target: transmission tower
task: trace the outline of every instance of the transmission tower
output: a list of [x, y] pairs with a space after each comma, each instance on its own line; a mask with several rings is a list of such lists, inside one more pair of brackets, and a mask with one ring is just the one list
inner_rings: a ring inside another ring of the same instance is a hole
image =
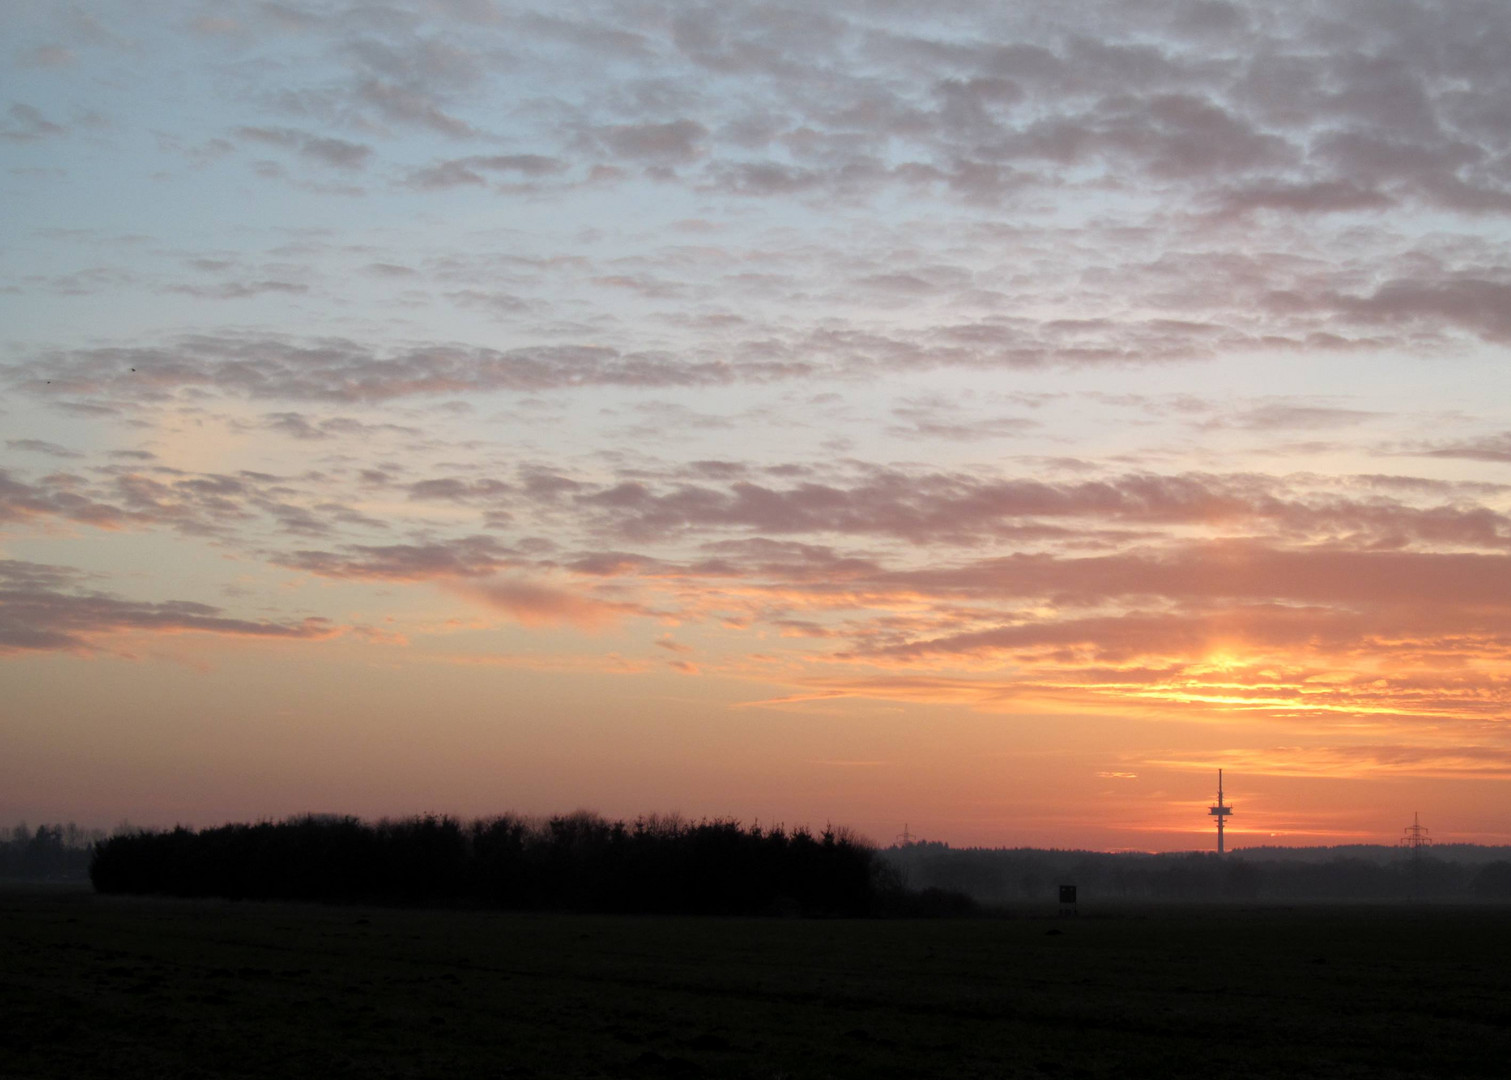
[[916, 838], [909, 831], [907, 823], [905, 823], [903, 831], [895, 839], [899, 845], [905, 847], [914, 842]]
[[1223, 783], [1223, 772], [1220, 768], [1219, 773], [1218, 799], [1216, 804], [1209, 807], [1209, 815], [1215, 816], [1217, 832], [1217, 851], [1219, 855], [1224, 854], [1224, 832], [1226, 819], [1233, 813], [1233, 808], [1224, 804]]
[[1414, 819], [1413, 824], [1404, 828], [1403, 835], [1398, 842], [1399, 846], [1410, 849], [1413, 856], [1419, 856], [1424, 848], [1431, 847], [1433, 842], [1429, 835], [1430, 830], [1420, 824], [1419, 812], [1414, 812]]

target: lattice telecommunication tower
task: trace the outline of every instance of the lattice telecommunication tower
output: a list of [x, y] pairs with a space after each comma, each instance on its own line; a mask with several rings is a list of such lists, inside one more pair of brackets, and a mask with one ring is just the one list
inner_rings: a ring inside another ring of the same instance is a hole
[[1223, 785], [1223, 772], [1220, 768], [1219, 773], [1218, 799], [1216, 804], [1209, 807], [1209, 815], [1215, 816], [1217, 831], [1217, 852], [1220, 854], [1224, 853], [1224, 832], [1226, 820], [1233, 812], [1233, 807], [1224, 804]]

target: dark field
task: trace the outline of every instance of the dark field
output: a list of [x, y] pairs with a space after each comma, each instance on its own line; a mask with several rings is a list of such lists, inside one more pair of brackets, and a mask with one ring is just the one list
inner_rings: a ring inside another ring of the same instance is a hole
[[1117, 908], [1058, 919], [1050, 907], [1012, 917], [951, 921], [689, 919], [418, 911], [99, 897], [82, 890], [19, 888], [0, 893], [0, 1077], [753, 1077], [1079, 1077], [1102, 1076], [1303, 1077], [1506, 1076], [1511, 1073], [1511, 910], [1504, 908]]

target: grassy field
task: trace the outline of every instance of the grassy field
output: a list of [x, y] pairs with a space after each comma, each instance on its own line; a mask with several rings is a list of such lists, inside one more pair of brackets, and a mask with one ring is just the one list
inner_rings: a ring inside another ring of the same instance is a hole
[[78, 888], [0, 890], [0, 1077], [686, 1077], [781, 1078], [944, 1076], [955, 1077], [1505, 1077], [1511, 1069], [1511, 910], [1488, 908], [1114, 908], [1061, 919], [1048, 907], [1003, 918], [953, 921], [708, 920], [419, 911], [98, 897]]

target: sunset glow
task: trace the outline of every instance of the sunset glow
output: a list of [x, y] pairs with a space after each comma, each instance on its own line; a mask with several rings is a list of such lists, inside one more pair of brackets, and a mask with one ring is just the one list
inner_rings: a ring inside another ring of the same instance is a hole
[[1228, 845], [1393, 842], [1418, 809], [1443, 841], [1511, 844], [1511, 63], [1511, 5], [1327, 1], [777, 6], [769, 3], [165, 2], [15, 5], [0, 16], [10, 77], [0, 94], [0, 430], [0, 820], [209, 824], [325, 810], [367, 814], [601, 811], [846, 824], [885, 844], [903, 829], [958, 844], [1207, 849], [1218, 767], [1227, 770]]

